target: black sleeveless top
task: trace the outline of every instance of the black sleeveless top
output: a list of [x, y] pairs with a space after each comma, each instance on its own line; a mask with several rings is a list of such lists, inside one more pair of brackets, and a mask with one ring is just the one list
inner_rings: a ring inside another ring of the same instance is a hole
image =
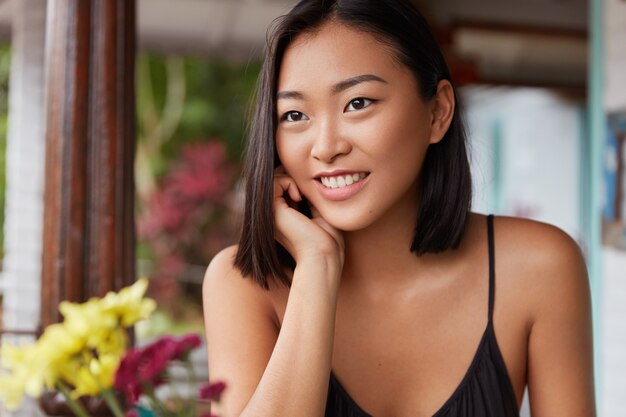
[[[432, 417], [508, 417], [519, 416], [519, 412], [516, 398], [506, 367], [497, 343], [493, 326], [493, 314], [495, 283], [495, 269], [493, 227], [493, 215], [487, 216], [489, 255], [489, 297], [488, 322], [473, 359], [464, 377], [451, 396]], [[350, 396], [331, 371], [325, 417], [372, 417], [359, 406]]]

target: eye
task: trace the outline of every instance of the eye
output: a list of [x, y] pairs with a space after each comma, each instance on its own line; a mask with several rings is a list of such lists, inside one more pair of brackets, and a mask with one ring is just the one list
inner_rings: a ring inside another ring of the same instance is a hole
[[308, 120], [308, 118], [304, 113], [296, 111], [290, 111], [285, 113], [281, 116], [280, 121], [293, 122], [298, 122]]
[[354, 111], [361, 110], [367, 107], [372, 104], [374, 100], [362, 97], [361, 97], [353, 99], [349, 102], [344, 111]]

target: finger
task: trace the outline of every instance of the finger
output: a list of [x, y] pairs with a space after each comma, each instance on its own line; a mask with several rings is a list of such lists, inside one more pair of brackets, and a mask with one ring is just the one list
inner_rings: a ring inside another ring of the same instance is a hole
[[309, 202], [309, 206], [311, 211], [312, 217], [313, 218], [321, 218], [321, 216], [318, 210]]
[[278, 198], [283, 197], [284, 193], [287, 192], [291, 200], [297, 202], [302, 200], [300, 192], [295, 182], [291, 177], [285, 176], [279, 176], [274, 178], [274, 198]]
[[274, 179], [273, 186], [274, 184], [273, 197], [274, 199], [283, 197], [285, 191], [288, 187], [288, 178], [286, 177], [274, 177]]
[[318, 210], [309, 202], [309, 206], [311, 211], [313, 221], [314, 221], [332, 235], [338, 242], [342, 239], [340, 231], [333, 226], [328, 223], [322, 216]]
[[292, 201], [298, 202], [302, 200], [302, 197], [300, 192], [296, 184], [292, 179], [288, 187], [288, 193]]

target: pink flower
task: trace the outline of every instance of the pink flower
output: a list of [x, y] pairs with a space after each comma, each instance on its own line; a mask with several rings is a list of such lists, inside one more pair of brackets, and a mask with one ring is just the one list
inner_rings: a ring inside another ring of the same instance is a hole
[[[140, 201], [137, 228], [139, 237], [146, 245], [155, 261], [152, 276], [171, 280], [186, 272], [186, 265], [201, 264], [232, 242], [236, 234], [235, 220], [229, 212], [232, 198], [232, 186], [239, 167], [229, 161], [225, 144], [217, 139], [202, 142], [188, 143], [183, 146], [177, 159], [172, 161], [165, 174], [158, 181], [158, 187]], [[170, 300], [175, 298], [168, 294]]]
[[180, 163], [176, 164], [161, 182], [161, 186], [149, 197], [144, 211], [138, 219], [139, 236], [153, 238], [162, 233], [180, 233], [181, 229], [185, 227], [191, 213], [195, 208], [200, 207], [208, 202], [215, 204], [222, 202], [229, 190], [235, 174], [235, 167], [228, 162], [225, 145], [217, 141], [188, 144], [182, 148]]
[[125, 417], [140, 417], [140, 416], [137, 410], [133, 409], [130, 410], [129, 410], [125, 413]]
[[221, 381], [207, 384], [199, 389], [199, 398], [204, 400], [208, 400], [210, 401], [215, 400], [219, 401], [220, 397], [226, 388], [227, 387], [225, 383]]
[[227, 163], [226, 149], [222, 142], [213, 141], [199, 143], [187, 144], [182, 148], [183, 164], [178, 169], [173, 172], [172, 177], [177, 187], [182, 190], [185, 196], [194, 199], [208, 199], [213, 200], [221, 198], [227, 191], [233, 175], [233, 168]]

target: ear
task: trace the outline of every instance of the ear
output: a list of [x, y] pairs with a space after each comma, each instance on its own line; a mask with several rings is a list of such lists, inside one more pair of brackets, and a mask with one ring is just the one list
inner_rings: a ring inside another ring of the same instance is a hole
[[453, 118], [456, 103], [455, 102], [454, 90], [451, 84], [448, 80], [441, 80], [438, 84], [436, 93], [431, 102], [431, 127], [430, 144], [437, 143], [442, 140], [449, 128]]

